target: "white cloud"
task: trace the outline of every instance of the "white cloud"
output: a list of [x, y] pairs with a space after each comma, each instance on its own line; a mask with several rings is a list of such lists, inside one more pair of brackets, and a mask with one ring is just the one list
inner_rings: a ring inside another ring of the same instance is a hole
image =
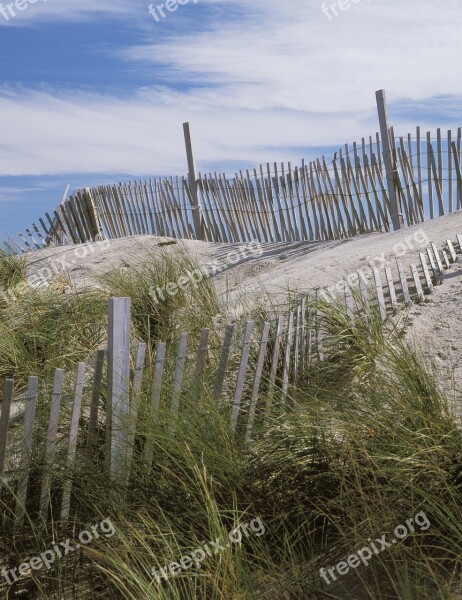
[[[117, 57], [136, 66], [153, 66], [163, 85], [145, 88], [124, 99], [84, 92], [5, 90], [0, 95], [2, 121], [0, 174], [125, 173], [182, 173], [186, 171], [181, 124], [191, 120], [199, 166], [202, 170], [217, 163], [235, 162], [244, 164], [287, 159], [297, 160], [307, 153], [306, 147], [337, 145], [375, 133], [377, 127], [374, 90], [385, 87], [388, 94], [393, 122], [403, 135], [415, 127], [458, 126], [461, 120], [462, 80], [457, 77], [462, 40], [456, 24], [461, 21], [462, 5], [459, 0], [446, 0], [440, 3], [427, 0], [362, 0], [330, 22], [322, 13], [319, 0], [294, 0], [284, 3], [279, 0], [199, 1], [198, 11], [209, 7], [216, 18], [201, 23], [195, 32], [157, 36], [161, 24], [149, 23], [146, 3], [127, 6], [127, 1], [47, 0], [48, 17], [67, 19], [100, 18], [104, 11], [129, 19], [138, 19], [141, 9], [146, 17], [142, 30], [147, 43], [117, 50]], [[180, 11], [167, 16], [171, 22], [182, 19]], [[394, 112], [405, 105], [412, 110]]]

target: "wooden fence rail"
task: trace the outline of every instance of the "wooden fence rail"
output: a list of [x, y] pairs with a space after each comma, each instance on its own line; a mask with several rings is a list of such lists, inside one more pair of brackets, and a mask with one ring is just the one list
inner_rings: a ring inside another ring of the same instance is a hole
[[[153, 438], [144, 439], [137, 425], [143, 379], [145, 372], [153, 373], [152, 382], [145, 381], [149, 390], [147, 411], [154, 425], [159, 422], [160, 411], [170, 412], [169, 431], [174, 436], [178, 418], [185, 412], [188, 397], [200, 398], [199, 389], [207, 389], [218, 409], [226, 413], [230, 430], [241, 443], [249, 443], [270, 424], [270, 416], [283, 414], [284, 406], [297, 386], [307, 365], [314, 361], [322, 360], [330, 342], [324, 337], [320, 312], [312, 299], [334, 300], [327, 290], [317, 290], [316, 295], [294, 301], [273, 321], [259, 325], [251, 321], [241, 325], [228, 325], [221, 333], [216, 331], [221, 343], [211, 351], [211, 330], [203, 329], [197, 349], [189, 348], [187, 332], [181, 333], [173, 357], [166, 352], [166, 344], [160, 341], [155, 350], [152, 368], [146, 369], [146, 344], [137, 341], [133, 366], [130, 372], [130, 302], [124, 298], [110, 299], [108, 349], [97, 353], [91, 381], [85, 381], [86, 365], [79, 363], [70, 393], [72, 408], [65, 427], [58, 428], [63, 419], [63, 393], [66, 376], [61, 369], [56, 370], [48, 409], [47, 437], [43, 445], [34, 436], [34, 428], [40, 415], [38, 400], [41, 393], [38, 378], [30, 377], [25, 397], [25, 411], [18, 462], [9, 460], [8, 448], [9, 424], [14, 381], [6, 380], [0, 414], [0, 482], [14, 492], [17, 506], [12, 511], [16, 523], [22, 523], [30, 503], [29, 476], [31, 463], [42, 464], [38, 518], [47, 519], [57, 478], [53, 460], [58, 452], [64, 453], [67, 471], [84, 458], [92, 460], [98, 455], [106, 454], [101, 468], [116, 481], [127, 485], [134, 463], [134, 448], [138, 452], [136, 465], [149, 471], [155, 459]], [[430, 243], [427, 255], [419, 254], [420, 264], [411, 264], [408, 273], [401, 262], [367, 274], [364, 270], [346, 279], [343, 301], [350, 315], [364, 314], [365, 304], [375, 305], [383, 321], [411, 303], [420, 302], [440, 283], [445, 271], [462, 256], [462, 234], [455, 241], [448, 240], [443, 250]], [[70, 517], [72, 509], [72, 481], [66, 474], [62, 482], [60, 514], [64, 521]], [[38, 460], [33, 461], [36, 452], [44, 453]], [[427, 257], [435, 267], [430, 272]], [[107, 399], [106, 407], [102, 401], [104, 395]], [[107, 356], [107, 377], [104, 369]], [[101, 432], [102, 422], [106, 433]]]
[[[268, 163], [252, 170], [238, 171], [232, 179], [221, 173], [198, 174], [194, 177], [162, 177], [95, 187], [78, 190], [58, 206], [54, 212], [29, 228], [15, 240], [6, 243], [12, 252], [24, 252], [53, 245], [73, 244], [130, 236], [151, 235], [225, 243], [335, 240], [373, 231], [386, 232], [401, 224], [408, 226], [462, 209], [462, 178], [461, 155], [462, 128], [444, 135], [439, 128], [433, 136], [430, 131], [423, 135], [419, 126], [415, 133], [396, 138], [390, 127], [390, 144], [383, 145], [379, 134], [340, 148], [329, 163], [325, 157], [295, 166], [291, 164]], [[191, 170], [195, 175], [194, 156], [188, 154]], [[398, 211], [393, 223], [392, 203]]]

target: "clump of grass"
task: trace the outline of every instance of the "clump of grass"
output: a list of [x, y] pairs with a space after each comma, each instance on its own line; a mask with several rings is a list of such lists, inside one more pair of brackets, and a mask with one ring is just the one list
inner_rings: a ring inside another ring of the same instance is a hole
[[27, 261], [24, 255], [15, 255], [0, 247], [0, 287], [4, 289], [12, 288], [25, 280], [26, 277]]
[[[172, 416], [172, 394], [164, 390], [159, 411], [151, 418], [150, 372], [139, 396], [137, 436], [128, 486], [119, 486], [102, 473], [103, 451], [90, 458], [81, 453], [73, 471], [73, 506], [79, 514], [66, 538], [100, 519], [111, 518], [118, 533], [109, 540], [101, 539], [86, 550], [77, 574], [77, 558], [65, 567], [60, 562], [54, 571], [33, 573], [38, 588], [66, 600], [73, 597], [66, 587], [72, 577], [94, 581], [94, 596], [127, 600], [184, 599], [343, 600], [453, 600], [462, 551], [462, 433], [434, 379], [423, 367], [417, 352], [407, 345], [397, 327], [383, 324], [373, 308], [352, 318], [341, 306], [316, 301], [309, 307], [318, 313], [320, 336], [324, 338], [324, 359], [301, 364], [298, 382], [284, 406], [275, 402], [270, 424], [256, 428], [256, 441], [246, 446], [230, 432], [229, 404], [219, 408], [208, 390], [209, 371], [199, 387], [191, 369], [187, 367], [179, 411]], [[201, 329], [218, 307], [208, 300], [201, 311], [189, 306], [189, 292], [162, 315], [150, 303], [149, 287], [176, 280], [176, 265], [157, 257], [153, 262], [106, 278], [101, 310], [109, 293], [133, 297], [136, 334], [152, 342], [170, 334], [164, 327], [189, 314], [190, 324], [180, 322], [186, 331]], [[362, 565], [327, 586], [319, 575], [319, 568], [331, 567], [401, 525], [423, 511], [431, 524], [373, 557], [368, 567]], [[202, 567], [189, 568], [159, 585], [150, 569], [167, 566], [212, 540], [226, 541], [230, 529], [259, 517], [266, 527], [261, 538], [251, 537], [203, 560]], [[68, 475], [61, 461], [54, 470], [55, 485]], [[152, 465], [145, 460], [145, 448], [152, 448]], [[59, 494], [51, 499], [56, 516], [59, 505]], [[104, 427], [98, 431], [100, 449], [104, 444]], [[43, 531], [36, 531], [37, 540], [46, 545]], [[64, 319], [73, 322], [72, 311]], [[37, 319], [44, 318], [36, 307]], [[33, 546], [30, 539], [22, 548]]]
[[16, 301], [11, 302], [0, 310], [0, 380], [9, 377], [16, 379], [18, 384], [24, 383], [28, 376], [37, 374], [44, 378], [49, 377], [55, 368], [63, 368], [72, 372], [77, 361], [86, 360], [107, 337], [107, 298], [103, 293], [94, 291], [72, 292], [67, 295], [54, 288], [35, 290], [30, 288], [27, 292], [19, 296]]
[[[204, 327], [210, 326], [214, 317], [220, 313], [220, 306], [214, 286], [205, 274], [199, 281], [185, 285], [178, 285], [182, 279], [193, 273], [200, 273], [201, 269], [199, 264], [183, 246], [175, 246], [148, 253], [141, 263], [135, 266], [127, 264], [100, 277], [100, 283], [110, 296], [130, 297], [132, 301], [132, 312], [133, 324], [139, 337], [152, 345], [158, 341], [170, 342], [175, 339], [179, 332], [186, 331], [194, 336]], [[175, 293], [169, 294], [167, 289], [170, 284], [176, 285]]]

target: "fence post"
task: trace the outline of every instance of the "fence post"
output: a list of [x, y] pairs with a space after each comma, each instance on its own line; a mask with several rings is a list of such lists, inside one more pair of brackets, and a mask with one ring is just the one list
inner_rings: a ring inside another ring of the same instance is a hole
[[399, 198], [396, 183], [396, 167], [392, 155], [389, 133], [388, 117], [388, 113], [386, 101], [386, 94], [384, 89], [376, 91], [376, 98], [379, 118], [384, 160], [386, 171], [387, 184], [391, 207], [391, 217], [394, 230], [402, 229], [403, 224], [403, 220]]
[[183, 124], [188, 166], [188, 172], [189, 184], [193, 206], [192, 207], [193, 216], [196, 239], [203, 240], [203, 219], [200, 205], [198, 195], [197, 179], [195, 162], [191, 138], [190, 122], [187, 122]]
[[106, 444], [106, 468], [111, 476], [124, 481], [125, 471], [127, 467], [128, 451], [128, 427], [130, 372], [130, 338], [131, 304], [130, 298], [109, 298], [108, 348], [107, 373]]

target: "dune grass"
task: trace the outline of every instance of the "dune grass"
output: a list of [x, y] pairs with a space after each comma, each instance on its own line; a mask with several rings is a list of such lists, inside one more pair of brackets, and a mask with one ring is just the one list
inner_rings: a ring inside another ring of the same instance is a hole
[[[409, 346], [397, 326], [382, 323], [373, 308], [351, 318], [341, 306], [315, 301], [309, 307], [318, 312], [324, 359], [305, 364], [286, 404], [276, 403], [267, 427], [258, 414], [255, 441], [249, 445], [229, 432], [229, 406], [217, 407], [207, 386], [195, 388], [193, 373], [187, 372], [179, 415], [172, 419], [169, 396], [163, 397], [159, 414], [153, 422], [150, 415], [149, 370], [141, 392], [137, 443], [128, 487], [113, 485], [102, 474], [103, 452], [89, 458], [82, 452], [72, 474], [64, 469], [65, 449], [57, 453], [54, 475], [58, 490], [60, 478], [73, 476], [73, 508], [78, 514], [70, 527], [58, 522], [59, 494], [52, 498], [54, 521], [40, 527], [2, 528], [2, 541], [10, 550], [9, 564], [14, 565], [50, 546], [50, 540], [73, 539], [90, 524], [109, 517], [117, 530], [113, 538], [96, 540], [78, 556], [57, 563], [48, 571], [33, 571], [27, 582], [30, 598], [119, 598], [125, 600], [175, 599], [224, 600], [417, 600], [460, 600], [460, 560], [462, 553], [462, 431], [434, 379], [424, 368], [417, 351]], [[165, 255], [135, 268], [112, 273], [102, 279], [101, 312], [109, 294], [132, 297], [135, 335], [153, 344], [163, 337], [173, 343], [179, 327], [196, 332], [211, 322], [221, 308], [208, 282], [172, 297], [169, 307], [154, 305], [148, 288], [177, 280], [182, 264]], [[333, 567], [384, 534], [393, 539], [393, 530], [418, 514], [425, 515], [429, 527], [418, 527], [397, 543], [372, 556], [368, 566], [361, 564], [328, 585], [318, 570]], [[184, 569], [174, 566], [178, 574], [157, 580], [155, 572], [218, 540], [223, 548]], [[73, 323], [73, 310], [52, 312], [49, 298], [47, 322], [40, 318], [37, 306], [30, 334], [44, 330], [59, 319]], [[250, 530], [240, 543], [229, 543], [229, 533], [238, 527], [259, 520], [261, 536]], [[104, 317], [97, 312], [91, 318], [98, 328], [104, 325]], [[67, 338], [60, 337], [54, 348], [66, 348]], [[104, 442], [103, 427], [98, 430], [100, 448]], [[152, 454], [152, 465], [146, 459], [147, 448]], [[81, 296], [83, 315], [87, 299]], [[255, 314], [257, 322], [269, 316]], [[34, 361], [40, 355], [34, 347]]]

